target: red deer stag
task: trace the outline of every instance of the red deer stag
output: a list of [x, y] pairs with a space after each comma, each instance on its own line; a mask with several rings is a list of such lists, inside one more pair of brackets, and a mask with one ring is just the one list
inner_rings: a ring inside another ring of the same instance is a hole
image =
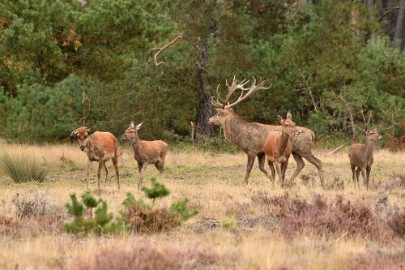
[[[267, 125], [258, 123], [250, 123], [241, 119], [231, 108], [238, 104], [259, 89], [269, 89], [264, 86], [265, 80], [256, 85], [256, 80], [254, 80], [250, 88], [244, 88], [248, 81], [236, 82], [234, 77], [230, 86], [227, 80], [226, 85], [228, 88], [228, 93], [225, 99], [221, 99], [218, 91], [219, 85], [217, 88], [217, 96], [216, 100], [212, 99], [212, 105], [216, 108], [217, 114], [209, 119], [209, 123], [222, 126], [225, 138], [232, 143], [236, 145], [248, 155], [247, 172], [244, 181], [247, 185], [250, 173], [256, 156], [258, 157], [259, 165], [260, 170], [270, 179], [270, 176], [264, 168], [265, 156], [263, 147], [268, 135], [272, 131], [282, 131], [282, 126]], [[322, 187], [324, 184], [324, 179], [322, 169], [321, 161], [312, 154], [312, 147], [315, 134], [309, 129], [302, 127], [296, 127], [301, 131], [300, 136], [294, 136], [292, 153], [297, 165], [296, 170], [290, 180], [291, 183], [305, 166], [303, 158], [307, 159], [317, 167], [321, 181]], [[231, 104], [227, 104], [232, 96], [238, 89], [242, 92], [237, 100]]]
[[295, 135], [299, 135], [300, 131], [296, 128], [296, 124], [292, 121], [292, 117], [291, 113], [287, 113], [287, 119], [283, 119], [279, 114], [277, 117], [282, 126], [282, 132], [270, 132], [268, 136], [264, 145], [264, 151], [270, 168], [272, 172], [272, 176], [273, 186], [275, 181], [275, 170], [276, 170], [281, 183], [281, 187], [284, 187], [285, 177], [286, 170], [288, 166], [288, 162], [292, 149], [292, 142]]
[[108, 171], [105, 163], [111, 159], [114, 166], [117, 180], [118, 189], [120, 189], [119, 175], [118, 164], [118, 156], [119, 156], [117, 139], [112, 133], [108, 132], [99, 132], [97, 131], [90, 135], [89, 136], [90, 128], [84, 127], [80, 127], [71, 132], [70, 136], [72, 139], [77, 140], [81, 151], [85, 151], [88, 157], [87, 168], [87, 172], [86, 185], [88, 189], [89, 172], [90, 166], [90, 162], [95, 161], [99, 163], [98, 174], [97, 172], [98, 182], [98, 190], [100, 195], [100, 185], [101, 169], [104, 168], [105, 172], [105, 183], [108, 176]]
[[134, 152], [134, 157], [137, 162], [140, 175], [140, 179], [138, 183], [138, 190], [142, 186], [142, 182], [144, 177], [144, 172], [146, 168], [149, 164], [154, 164], [161, 174], [163, 173], [166, 154], [167, 154], [168, 146], [165, 142], [160, 140], [148, 141], [140, 140], [138, 136], [137, 131], [142, 127], [142, 122], [135, 127], [134, 123], [132, 121], [122, 137], [123, 138], [131, 141]]
[[371, 130], [365, 130], [366, 136], [366, 143], [362, 144], [356, 143], [351, 145], [348, 154], [350, 161], [352, 173], [352, 176], [354, 187], [356, 187], [356, 180], [357, 182], [357, 187], [359, 187], [359, 177], [360, 171], [363, 178], [363, 182], [368, 188], [369, 182], [369, 177], [371, 169], [371, 165], [373, 164], [373, 158], [374, 142], [381, 138], [379, 134], [378, 129], [373, 129]]

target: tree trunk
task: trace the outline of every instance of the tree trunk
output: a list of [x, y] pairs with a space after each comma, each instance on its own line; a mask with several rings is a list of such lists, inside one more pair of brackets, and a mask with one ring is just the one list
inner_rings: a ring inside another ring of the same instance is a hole
[[403, 1], [401, 1], [400, 7], [398, 12], [398, 16], [397, 18], [395, 31], [393, 41], [393, 48], [397, 48], [401, 50], [403, 41], [402, 43], [403, 28], [404, 8], [405, 5]]
[[196, 88], [198, 103], [196, 108], [195, 125], [195, 135], [194, 137], [197, 143], [203, 142], [210, 137], [212, 132], [212, 128], [208, 121], [210, 117], [212, 112], [211, 97], [210, 93], [208, 89], [208, 85], [206, 77], [206, 72], [203, 68], [208, 59], [208, 55], [209, 49], [208, 43], [206, 39], [201, 39], [199, 49], [200, 47], [200, 52], [199, 59], [197, 59], [197, 76], [198, 88]]

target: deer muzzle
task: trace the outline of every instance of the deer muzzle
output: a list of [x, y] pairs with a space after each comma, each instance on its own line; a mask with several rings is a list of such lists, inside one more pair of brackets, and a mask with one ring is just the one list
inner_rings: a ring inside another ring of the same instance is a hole
[[80, 146], [80, 150], [83, 151], [85, 151], [86, 146], [85, 148], [85, 146]]

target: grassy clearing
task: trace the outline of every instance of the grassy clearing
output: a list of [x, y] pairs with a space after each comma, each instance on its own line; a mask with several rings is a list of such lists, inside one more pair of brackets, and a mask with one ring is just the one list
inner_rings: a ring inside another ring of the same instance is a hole
[[[328, 184], [338, 179], [343, 185], [331, 186], [325, 190], [320, 188], [316, 168], [308, 162], [292, 189], [282, 190], [277, 182], [274, 189], [255, 164], [248, 187], [242, 184], [246, 167], [246, 154], [215, 154], [197, 151], [179, 152], [169, 152], [167, 159], [167, 169], [162, 178], [152, 165], [146, 171], [145, 179], [148, 184], [150, 178], [156, 177], [170, 189], [171, 195], [156, 202], [156, 207], [167, 207], [173, 202], [189, 197], [191, 206], [200, 209], [200, 214], [187, 222], [183, 226], [168, 233], [109, 237], [97, 237], [91, 236], [79, 239], [51, 226], [55, 222], [45, 215], [45, 219], [19, 218], [14, 201], [16, 194], [46, 193], [55, 208], [65, 212], [64, 204], [68, 202], [70, 193], [82, 194], [85, 189], [86, 157], [75, 145], [50, 145], [38, 146], [16, 145], [2, 145], [3, 151], [18, 154], [23, 153], [47, 166], [50, 172], [45, 182], [14, 183], [6, 174], [0, 175], [0, 245], [0, 268], [39, 269], [72, 269], [80, 258], [94, 258], [105, 249], [131, 249], [134, 245], [143, 243], [159, 251], [172, 249], [181, 254], [189, 252], [209, 257], [213, 254], [220, 257], [213, 264], [218, 269], [356, 269], [371, 256], [384, 256], [372, 250], [383, 250], [390, 254], [401, 247], [403, 240], [396, 238], [387, 242], [374, 240], [367, 237], [340, 234], [329, 237], [322, 237], [312, 234], [298, 234], [292, 239], [285, 238], [277, 227], [277, 221], [265, 215], [264, 206], [253, 202], [252, 198], [264, 194], [269, 197], [280, 196], [287, 192], [292, 197], [297, 196], [311, 202], [315, 193], [332, 200], [339, 195], [350, 201], [360, 201], [374, 209], [389, 183], [405, 177], [405, 153], [393, 154], [384, 150], [375, 151], [375, 163], [371, 172], [370, 191], [353, 189], [347, 150], [329, 156], [327, 151], [317, 150], [315, 154], [323, 163], [326, 180]], [[117, 191], [115, 178], [111, 176], [107, 182], [102, 184], [102, 198], [108, 202], [109, 209], [113, 212], [119, 211], [126, 192], [132, 192], [135, 197], [146, 199], [143, 193], [137, 190], [138, 171], [130, 148], [123, 148], [119, 164], [122, 181], [121, 191]], [[387, 205], [391, 207], [405, 207], [405, 187], [397, 185], [389, 190]], [[203, 224], [210, 218], [229, 225], [222, 228], [210, 229]], [[96, 191], [97, 167], [94, 163], [91, 169], [90, 189]], [[286, 177], [291, 176], [296, 166], [292, 159]], [[303, 179], [315, 179], [316, 187], [310, 187]], [[11, 234], [11, 225], [18, 232], [17, 236]], [[107, 163], [109, 171], [113, 171], [112, 164]], [[6, 223], [8, 217], [16, 223]]]

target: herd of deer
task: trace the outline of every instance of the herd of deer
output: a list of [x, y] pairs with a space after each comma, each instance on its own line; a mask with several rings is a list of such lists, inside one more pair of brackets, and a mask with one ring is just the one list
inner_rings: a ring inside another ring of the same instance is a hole
[[[238, 83], [234, 77], [231, 84], [226, 81], [228, 92], [225, 99], [221, 98], [217, 89], [217, 100], [212, 99], [212, 104], [218, 113], [209, 119], [209, 123], [222, 127], [226, 140], [236, 145], [248, 155], [247, 168], [244, 183], [248, 184], [249, 176], [256, 157], [258, 158], [259, 168], [272, 182], [274, 187], [276, 171], [283, 188], [285, 184], [285, 175], [291, 153], [297, 164], [296, 170], [288, 182], [293, 182], [305, 165], [303, 158], [316, 166], [322, 186], [324, 186], [324, 178], [321, 161], [313, 155], [312, 150], [315, 134], [309, 129], [298, 126], [293, 122], [291, 113], [287, 112], [287, 118], [283, 119], [279, 114], [277, 117], [281, 125], [269, 125], [246, 122], [235, 113], [232, 108], [260, 89], [268, 89], [265, 85], [265, 79], [257, 84], [255, 78], [249, 88], [244, 87], [249, 81], [244, 80]], [[108, 171], [105, 163], [111, 159], [114, 166], [119, 190], [120, 187], [118, 164], [118, 145], [116, 137], [109, 132], [95, 132], [89, 136], [90, 129], [86, 127], [76, 128], [70, 135], [71, 138], [77, 140], [81, 150], [86, 152], [88, 158], [86, 184], [88, 188], [89, 170], [90, 162], [95, 161], [99, 163], [97, 178], [98, 178], [98, 188], [100, 192], [100, 183], [101, 171], [104, 167], [106, 181], [108, 176]], [[165, 159], [168, 148], [168, 144], [160, 140], [150, 141], [140, 140], [137, 133], [143, 123], [135, 126], [132, 121], [122, 137], [122, 138], [131, 141], [134, 152], [134, 157], [138, 165], [140, 176], [138, 184], [138, 190], [142, 185], [145, 169], [149, 164], [153, 164], [163, 174]], [[366, 144], [352, 144], [349, 151], [349, 156], [352, 172], [353, 183], [359, 187], [359, 175], [361, 171], [364, 182], [368, 189], [369, 176], [373, 159], [373, 146], [375, 141], [381, 137], [376, 129], [366, 131]], [[229, 101], [237, 90], [241, 91], [237, 100], [230, 105]], [[271, 171], [270, 176], [264, 167], [266, 159]]]

